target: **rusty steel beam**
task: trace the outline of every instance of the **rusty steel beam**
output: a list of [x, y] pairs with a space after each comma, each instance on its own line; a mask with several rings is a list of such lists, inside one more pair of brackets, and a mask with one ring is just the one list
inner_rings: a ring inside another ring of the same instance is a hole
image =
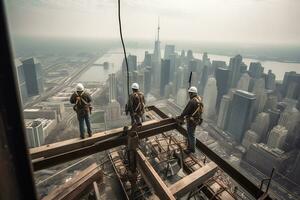
[[95, 181], [100, 181], [103, 177], [101, 171], [101, 169], [97, 166], [98, 165], [94, 163], [82, 171], [68, 182], [51, 191], [48, 195], [43, 198], [42, 200], [69, 200], [78, 199], [92, 186]]
[[[205, 145], [200, 140], [196, 138], [196, 147], [203, 153], [211, 160], [214, 162], [226, 173], [239, 184], [250, 194], [254, 197], [258, 198], [265, 194], [264, 193], [263, 191], [259, 189], [259, 187], [252, 182], [246, 177], [236, 169], [233, 167]], [[163, 119], [169, 118], [168, 117], [168, 116], [156, 107], [154, 106], [149, 106], [148, 109], [153, 111]], [[181, 126], [177, 124], [176, 126], [176, 130], [180, 133], [185, 136], [187, 135], [187, 131]], [[267, 196], [266, 199], [272, 199], [271, 197]]]
[[172, 193], [151, 165], [147, 159], [140, 150], [137, 150], [137, 165], [140, 172], [147, 183], [147, 184], [151, 185], [155, 192], [157, 196], [161, 199], [171, 200], [175, 200], [175, 198]]
[[[196, 137], [196, 147], [203, 153], [211, 160], [216, 163], [219, 167], [220, 168], [233, 179], [240, 185], [250, 194], [255, 198], [259, 198], [264, 193], [263, 191], [259, 189], [259, 187], [252, 182], [246, 177], [236, 169], [229, 164], [229, 163], [224, 160], [198, 139]], [[176, 130], [180, 133], [185, 136], [187, 135], [187, 130], [180, 126], [181, 125], [176, 125]], [[269, 196], [267, 199], [271, 199]]]
[[218, 168], [216, 164], [213, 162], [211, 162], [209, 163], [197, 170], [181, 179], [169, 187], [169, 188], [173, 195], [179, 198], [185, 195], [187, 192], [192, 190], [196, 188], [204, 182], [210, 178], [214, 175]]
[[[59, 146], [59, 152], [63, 152], [63, 153], [58, 154], [47, 157], [42, 157], [32, 160], [33, 167], [35, 171], [41, 170], [47, 168], [63, 163], [79, 158], [93, 154], [119, 146], [127, 144], [127, 135], [123, 135], [119, 136], [114, 136], [111, 140], [111, 138], [106, 139], [102, 141], [97, 141], [89, 145], [85, 146], [84, 140], [81, 145], [85, 147], [80, 148], [76, 148], [76, 144], [72, 149], [74, 150], [61, 151], [64, 149], [63, 146]], [[176, 125], [175, 119], [165, 119], [165, 120], [153, 122], [143, 127], [138, 131], [138, 135], [139, 139], [142, 139], [148, 137], [168, 131], [173, 130]], [[53, 149], [51, 153], [55, 152], [55, 148]]]
[[[111, 138], [118, 137], [124, 134], [123, 128], [116, 128], [118, 129], [114, 129], [107, 131], [100, 132], [98, 133], [94, 133], [92, 137], [89, 137], [85, 139], [81, 139], [77, 138], [64, 141], [45, 145], [39, 147], [33, 148], [30, 149], [30, 153], [31, 159], [36, 159], [42, 157], [48, 157], [66, 152], [92, 145], [97, 142], [98, 142]], [[158, 121], [156, 120], [153, 120], [143, 123], [144, 126], [139, 130], [145, 130], [157, 126]], [[166, 120], [162, 122], [158, 122], [162, 125], [167, 123], [170, 122]]]

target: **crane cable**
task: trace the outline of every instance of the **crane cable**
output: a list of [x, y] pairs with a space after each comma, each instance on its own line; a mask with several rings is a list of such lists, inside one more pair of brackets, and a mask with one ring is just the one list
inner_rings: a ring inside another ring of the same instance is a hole
[[[127, 90], [128, 98], [129, 100], [129, 94], [130, 96], [129, 89], [129, 70], [127, 57], [126, 50], [123, 38], [122, 29], [121, 16], [120, 5], [120, 3], [121, 5], [120, 0], [118, 0], [118, 15], [119, 29], [121, 41], [124, 54], [125, 61], [126, 65], [127, 75]], [[130, 107], [132, 110], [131, 106]]]

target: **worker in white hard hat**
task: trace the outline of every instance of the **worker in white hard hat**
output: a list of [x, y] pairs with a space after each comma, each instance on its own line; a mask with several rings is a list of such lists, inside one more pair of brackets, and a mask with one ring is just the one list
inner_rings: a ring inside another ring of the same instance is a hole
[[76, 111], [78, 120], [79, 122], [80, 138], [83, 139], [85, 138], [85, 130], [84, 121], [86, 125], [87, 127], [87, 131], [90, 138], [92, 136], [92, 132], [91, 127], [89, 114], [90, 116], [92, 108], [91, 105], [91, 103], [92, 99], [90, 95], [87, 91], [84, 90], [84, 87], [82, 83], [78, 83], [76, 86], [76, 90], [75, 91], [72, 95], [70, 99], [70, 103], [75, 104], [73, 107], [74, 111]]
[[143, 116], [145, 112], [145, 100], [144, 95], [139, 89], [139, 84], [137, 83], [133, 83], [131, 87], [132, 88], [132, 92], [129, 97], [128, 99], [128, 103], [126, 105], [125, 109], [126, 115], [130, 114], [131, 118], [131, 124], [133, 125], [135, 124], [140, 126], [143, 120]]
[[186, 150], [185, 151], [187, 154], [196, 152], [195, 151], [195, 142], [196, 144], [195, 136], [195, 132], [197, 125], [201, 125], [202, 121], [202, 117], [203, 107], [202, 99], [197, 93], [197, 88], [193, 86], [188, 89], [190, 100], [181, 114], [178, 118], [181, 122], [183, 122], [185, 117], [187, 124], [187, 137], [188, 145]]

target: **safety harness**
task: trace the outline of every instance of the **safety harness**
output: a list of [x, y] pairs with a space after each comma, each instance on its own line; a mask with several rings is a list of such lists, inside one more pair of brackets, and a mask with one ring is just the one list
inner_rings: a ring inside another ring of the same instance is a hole
[[[203, 106], [201, 97], [197, 96], [195, 96], [194, 98], [193, 96], [193, 101], [194, 99], [197, 103], [197, 107], [198, 106], [196, 110], [194, 112], [189, 118], [190, 120], [195, 122], [196, 123], [200, 125], [202, 122], [201, 114], [203, 113]], [[195, 117], [194, 117], [198, 112], [199, 114], [199, 115]]]

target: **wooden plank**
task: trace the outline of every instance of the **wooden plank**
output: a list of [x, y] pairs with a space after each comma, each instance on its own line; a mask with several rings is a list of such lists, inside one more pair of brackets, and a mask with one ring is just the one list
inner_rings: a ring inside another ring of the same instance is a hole
[[64, 200], [77, 199], [92, 185], [94, 181], [99, 181], [102, 177], [101, 171], [98, 166], [94, 163], [84, 170], [79, 173], [78, 175], [74, 176], [71, 180], [55, 189], [50, 192], [47, 196], [42, 199], [44, 200]]
[[140, 172], [147, 183], [147, 184], [151, 185], [153, 189], [154, 189], [156, 194], [160, 199], [169, 200], [175, 200], [175, 198], [172, 194], [168, 187], [165, 184], [158, 174], [156, 172], [147, 159], [140, 150], [137, 150], [137, 165], [139, 169]]
[[196, 188], [196, 187], [200, 185], [205, 181], [213, 176], [217, 170], [217, 165], [213, 162], [211, 162], [192, 173], [178, 181], [174, 184], [169, 187], [169, 188], [173, 195], [179, 198], [186, 194], [187, 192], [192, 190]]

